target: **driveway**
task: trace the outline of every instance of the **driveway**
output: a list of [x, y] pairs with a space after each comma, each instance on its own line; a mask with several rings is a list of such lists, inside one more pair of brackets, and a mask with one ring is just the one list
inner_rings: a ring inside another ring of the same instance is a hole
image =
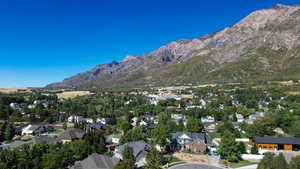
[[168, 169], [221, 169], [223, 168], [219, 168], [217, 167], [211, 166], [200, 164], [195, 164], [189, 163], [187, 164], [183, 164], [171, 167]]

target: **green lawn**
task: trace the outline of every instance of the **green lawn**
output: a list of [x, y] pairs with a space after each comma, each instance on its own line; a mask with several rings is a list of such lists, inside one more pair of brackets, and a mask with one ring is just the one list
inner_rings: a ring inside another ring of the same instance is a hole
[[243, 161], [239, 161], [238, 163], [229, 163], [229, 166], [232, 168], [236, 168], [245, 166], [257, 164], [257, 163], [244, 160], [241, 160]]

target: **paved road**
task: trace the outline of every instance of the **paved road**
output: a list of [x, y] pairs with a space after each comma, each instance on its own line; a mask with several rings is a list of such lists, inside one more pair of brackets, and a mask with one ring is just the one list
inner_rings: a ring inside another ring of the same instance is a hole
[[205, 165], [199, 164], [193, 164], [187, 163], [189, 164], [183, 164], [171, 167], [168, 169], [223, 169], [221, 168], [220, 168], [212, 166]]
[[210, 165], [219, 167], [217, 166], [221, 166], [219, 165], [220, 157], [221, 156], [208, 156], [209, 164]]

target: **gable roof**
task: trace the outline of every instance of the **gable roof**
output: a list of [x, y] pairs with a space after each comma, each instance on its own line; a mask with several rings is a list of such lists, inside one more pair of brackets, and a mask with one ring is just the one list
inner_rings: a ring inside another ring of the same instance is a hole
[[118, 153], [122, 154], [122, 153], [126, 146], [128, 146], [132, 148], [133, 150], [133, 154], [135, 157], [139, 156], [140, 153], [144, 151], [149, 149], [150, 147], [151, 146], [144, 141], [136, 141], [134, 142], [129, 142], [120, 146], [117, 147], [116, 150]]
[[76, 128], [68, 128], [67, 130], [61, 133], [58, 137], [59, 140], [70, 140], [79, 139], [83, 137], [85, 133], [83, 130]]
[[274, 144], [287, 144], [300, 145], [300, 138], [296, 138], [286, 137], [287, 138], [281, 137], [259, 137], [255, 136], [252, 138], [255, 143], [259, 143]]
[[71, 169], [114, 169], [115, 165], [120, 161], [118, 159], [103, 155], [98, 155], [100, 154], [93, 153], [85, 159], [84, 160], [75, 162], [74, 166], [68, 168]]
[[199, 140], [205, 140], [205, 135], [203, 133], [199, 133], [183, 132], [175, 132], [177, 133], [172, 133], [172, 139], [177, 139], [183, 135], [186, 135], [194, 141]]

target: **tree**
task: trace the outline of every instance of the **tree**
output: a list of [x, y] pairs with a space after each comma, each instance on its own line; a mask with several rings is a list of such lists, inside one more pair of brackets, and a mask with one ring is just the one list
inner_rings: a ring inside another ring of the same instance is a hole
[[296, 137], [300, 137], [300, 121], [298, 120], [293, 122], [292, 121], [292, 125], [290, 129], [290, 133], [294, 135]]
[[273, 164], [274, 160], [274, 155], [271, 153], [266, 153], [263, 158], [258, 165], [257, 169], [276, 169], [272, 167], [275, 166], [273, 165], [274, 163]]
[[203, 126], [200, 120], [192, 117], [189, 117], [187, 120], [186, 130], [189, 132], [193, 132], [198, 133], [196, 132], [201, 132], [203, 128]]
[[135, 165], [133, 161], [129, 160], [122, 160], [124, 161], [120, 161], [116, 166], [115, 169], [135, 169]]
[[161, 156], [159, 152], [154, 148], [147, 154], [146, 158], [146, 162], [145, 169], [162, 169], [162, 165]]
[[129, 147], [130, 146], [125, 146], [125, 147], [122, 153], [123, 159], [124, 160], [130, 160], [135, 161], [136, 160], [133, 154], [133, 148]]
[[12, 140], [15, 134], [15, 130], [12, 124], [13, 123], [8, 123], [6, 126], [5, 132], [4, 136], [5, 134], [5, 139], [8, 140]]
[[238, 143], [238, 148], [240, 153], [243, 154], [247, 153], [246, 148], [246, 147], [245, 143], [241, 142]]
[[276, 168], [277, 169], [286, 169], [288, 165], [287, 164], [287, 163], [282, 153], [281, 153], [276, 157], [274, 159], [274, 165]]
[[255, 143], [251, 148], [251, 154], [258, 154], [259, 151], [257, 145]]
[[144, 140], [145, 138], [145, 134], [141, 127], [134, 127], [134, 128], [130, 130], [126, 133], [125, 134], [122, 138], [120, 142], [123, 144], [129, 142], [133, 141]]
[[115, 168], [116, 169], [134, 169], [135, 167], [135, 160], [136, 160], [133, 154], [133, 149], [131, 147], [127, 146], [126, 145], [122, 153], [123, 160], [118, 163]]
[[220, 154], [222, 159], [225, 159], [231, 162], [237, 162], [239, 159], [240, 154], [241, 154], [239, 150], [239, 146], [235, 139], [234, 135], [228, 131], [225, 131], [223, 137], [222, 136], [220, 145], [219, 154]]
[[289, 165], [288, 164], [288, 169], [300, 169], [300, 156], [297, 156], [293, 158], [292, 159]]

